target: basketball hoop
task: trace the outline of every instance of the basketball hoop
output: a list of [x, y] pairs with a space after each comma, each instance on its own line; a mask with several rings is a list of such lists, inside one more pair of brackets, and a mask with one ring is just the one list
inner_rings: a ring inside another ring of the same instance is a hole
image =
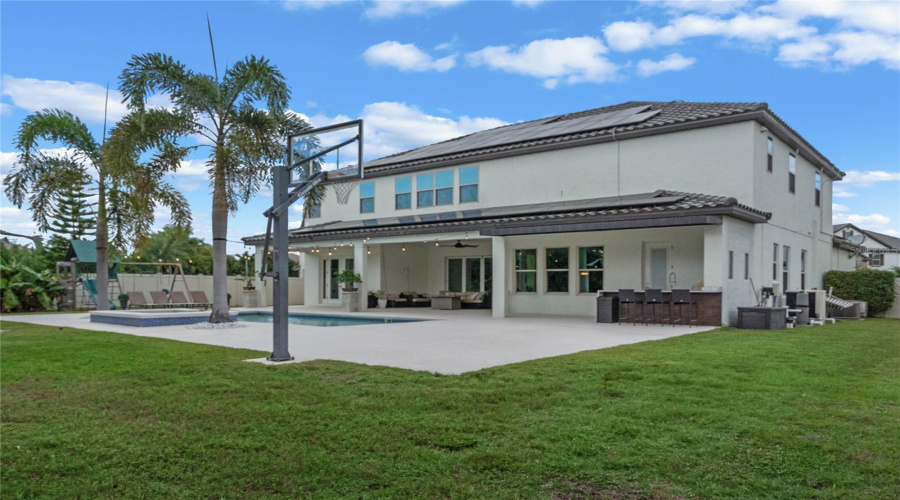
[[357, 180], [348, 180], [335, 182], [331, 184], [339, 204], [346, 205], [349, 201], [350, 195], [358, 182]]

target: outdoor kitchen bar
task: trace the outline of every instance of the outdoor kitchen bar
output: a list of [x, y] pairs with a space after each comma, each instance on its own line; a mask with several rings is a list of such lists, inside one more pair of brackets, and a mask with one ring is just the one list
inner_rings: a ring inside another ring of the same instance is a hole
[[[683, 305], [673, 302], [672, 290], [662, 290], [662, 304], [647, 303], [647, 291], [634, 289], [636, 304], [625, 304], [626, 308], [622, 321], [626, 319], [630, 322], [633, 314], [636, 323], [644, 323], [645, 318], [653, 317], [653, 323], [662, 324], [681, 319], [675, 323], [684, 325], [717, 326], [722, 325], [722, 292], [718, 290], [713, 291], [689, 290], [691, 304]], [[618, 322], [622, 313], [619, 303], [619, 290], [600, 290], [598, 294], [598, 322]], [[695, 318], [696, 322], [688, 321]], [[606, 307], [606, 311], [600, 310]]]

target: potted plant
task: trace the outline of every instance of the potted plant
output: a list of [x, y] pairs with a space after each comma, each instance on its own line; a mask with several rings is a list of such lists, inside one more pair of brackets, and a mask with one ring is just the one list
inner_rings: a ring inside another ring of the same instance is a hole
[[120, 293], [117, 297], [119, 301], [120, 305], [123, 310], [126, 309], [128, 304], [129, 298], [128, 294], [124, 293]]
[[361, 276], [352, 270], [348, 269], [341, 272], [337, 277], [337, 281], [346, 285], [341, 289], [346, 292], [355, 292], [358, 290], [354, 285], [362, 282]]
[[377, 300], [378, 308], [387, 308], [387, 293], [383, 290], [377, 290], [374, 294]]

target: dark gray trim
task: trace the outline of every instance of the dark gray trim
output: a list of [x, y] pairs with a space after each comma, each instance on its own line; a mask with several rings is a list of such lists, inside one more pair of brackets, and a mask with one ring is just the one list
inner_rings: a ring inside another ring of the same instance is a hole
[[577, 232], [617, 230], [689, 226], [700, 225], [722, 225], [722, 216], [687, 216], [685, 217], [672, 217], [609, 221], [600, 221], [571, 224], [554, 224], [538, 226], [500, 227], [481, 229], [480, 234], [486, 236], [505, 236]]
[[[811, 145], [768, 110], [758, 110], [679, 123], [618, 132], [613, 136], [609, 134], [529, 146], [521, 145], [508, 145], [509, 149], [484, 153], [474, 150], [465, 156], [431, 161], [424, 159], [410, 162], [384, 165], [365, 170], [366, 177], [378, 177], [474, 163], [491, 160], [577, 147], [675, 132], [691, 130], [755, 120], [768, 128], [783, 141], [793, 148], [798, 150], [807, 161], [820, 168], [833, 179], [840, 179], [845, 175]], [[465, 151], [452, 155], [466, 155]]]

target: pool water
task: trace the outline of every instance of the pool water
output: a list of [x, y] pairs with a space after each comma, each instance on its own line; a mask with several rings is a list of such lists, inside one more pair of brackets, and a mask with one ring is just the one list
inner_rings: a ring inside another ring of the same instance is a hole
[[[423, 321], [419, 319], [407, 318], [345, 316], [317, 314], [290, 313], [288, 320], [290, 324], [308, 326], [330, 327], [337, 326], [350, 326], [395, 323], [405, 323]], [[237, 317], [237, 321], [272, 323], [273, 317], [272, 313], [256, 312], [251, 313], [239, 313]]]

